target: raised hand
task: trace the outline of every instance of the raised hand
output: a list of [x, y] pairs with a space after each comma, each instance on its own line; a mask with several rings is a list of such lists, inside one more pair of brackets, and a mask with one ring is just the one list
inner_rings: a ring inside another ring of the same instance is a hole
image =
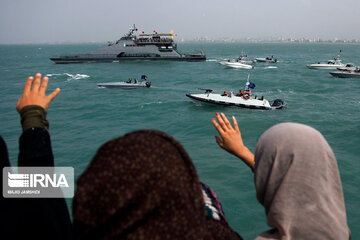
[[233, 120], [234, 128], [223, 113], [216, 113], [217, 122], [213, 117], [212, 122], [214, 126], [219, 133], [221, 137], [216, 136], [216, 141], [219, 146], [230, 153], [238, 157], [244, 161], [251, 169], [254, 169], [254, 155], [250, 151], [243, 143], [240, 130], [239, 129], [238, 124], [235, 117], [232, 117], [232, 122]]
[[34, 77], [30, 76], [27, 80], [25, 84], [23, 94], [21, 98], [19, 98], [16, 107], [17, 111], [20, 112], [23, 107], [31, 105], [37, 105], [41, 107], [42, 107], [46, 112], [48, 108], [51, 101], [60, 93], [60, 89], [56, 88], [50, 95], [46, 96], [45, 94], [49, 80], [48, 77], [44, 77], [41, 84], [41, 75], [42, 74], [38, 73], [35, 76], [35, 80], [34, 82]]

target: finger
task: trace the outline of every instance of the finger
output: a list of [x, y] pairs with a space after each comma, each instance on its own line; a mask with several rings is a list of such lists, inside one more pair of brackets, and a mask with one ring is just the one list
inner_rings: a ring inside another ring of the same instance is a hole
[[49, 96], [48, 94], [48, 98], [50, 98], [50, 102], [59, 94], [61, 90], [59, 89], [61, 88], [56, 88]]
[[35, 75], [35, 79], [32, 89], [32, 91], [38, 92], [39, 90], [41, 79], [41, 75], [42, 74], [38, 73]]
[[232, 119], [234, 126], [235, 131], [236, 131], [240, 132], [236, 118], [233, 116], [232, 115]]
[[224, 132], [222, 128], [221, 128], [214, 118], [212, 118], [212, 122], [214, 126], [221, 136]]
[[222, 117], [219, 113], [216, 113], [216, 117], [219, 123], [219, 124], [224, 131], [228, 130], [228, 128], [225, 123]]
[[34, 77], [30, 76], [29, 76], [24, 86], [24, 89], [23, 94], [30, 92], [31, 86], [34, 79]]
[[230, 123], [225, 115], [226, 114], [221, 113], [221, 116], [227, 128], [233, 130], [231, 123]]
[[44, 77], [39, 90], [39, 93], [44, 96], [47, 88], [48, 82], [49, 81], [48, 77]]
[[223, 148], [223, 143], [221, 139], [217, 136], [215, 136], [217, 144], [222, 148]]

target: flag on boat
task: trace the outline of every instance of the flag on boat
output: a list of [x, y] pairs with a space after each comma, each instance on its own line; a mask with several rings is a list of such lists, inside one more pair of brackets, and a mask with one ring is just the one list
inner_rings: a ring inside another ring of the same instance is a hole
[[146, 81], [147, 80], [147, 76], [146, 75], [142, 75], [141, 78], [141, 80], [145, 80]]
[[253, 82], [249, 81], [249, 88], [254, 89], [256, 86]]

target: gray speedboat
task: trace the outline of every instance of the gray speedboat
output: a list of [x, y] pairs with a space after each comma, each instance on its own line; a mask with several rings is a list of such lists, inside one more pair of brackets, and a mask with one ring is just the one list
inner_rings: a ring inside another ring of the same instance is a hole
[[187, 61], [202, 61], [206, 60], [206, 56], [204, 52], [190, 53], [187, 54], [179, 53], [177, 49], [177, 45], [174, 41], [172, 32], [168, 34], [155, 32], [151, 34], [137, 34], [138, 30], [134, 24], [127, 34], [115, 42], [109, 42], [108, 46], [89, 53], [63, 56], [51, 58], [49, 59], [59, 64], [73, 63], [96, 62], [116, 62], [126, 60], [164, 60]]
[[128, 81], [124, 82], [115, 82], [101, 83], [97, 83], [97, 86], [100, 88], [112, 88], [129, 89], [148, 88], [150, 88], [152, 83], [147, 81], [147, 77], [144, 75], [141, 76], [141, 81], [136, 81], [138, 80], [134, 79], [134, 82], [130, 77]]
[[337, 70], [342, 71], [352, 71], [356, 70], [356, 66], [353, 66], [355, 65], [351, 63], [347, 63], [344, 67], [338, 67]]
[[358, 66], [355, 70], [351, 71], [352, 70], [348, 71], [340, 71], [330, 72], [331, 75], [335, 77], [342, 78], [360, 78], [360, 69]]

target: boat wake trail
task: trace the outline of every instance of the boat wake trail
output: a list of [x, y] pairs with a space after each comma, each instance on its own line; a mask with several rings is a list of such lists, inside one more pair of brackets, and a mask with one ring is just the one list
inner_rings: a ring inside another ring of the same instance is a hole
[[207, 59], [206, 62], [217, 62], [219, 60], [215, 59]]
[[267, 69], [277, 69], [279, 67], [273, 66], [268, 66], [263, 68]]
[[144, 103], [139, 105], [142, 110], [144, 107], [144, 106], [156, 104], [161, 104], [164, 102], [160, 101], [158, 101], [154, 102]]
[[77, 74], [63, 73], [61, 74], [55, 73], [51, 74], [47, 74], [46, 76], [50, 77], [55, 76], [67, 76], [67, 77], [66, 81], [77, 80], [89, 78], [91, 76], [84, 74]]

